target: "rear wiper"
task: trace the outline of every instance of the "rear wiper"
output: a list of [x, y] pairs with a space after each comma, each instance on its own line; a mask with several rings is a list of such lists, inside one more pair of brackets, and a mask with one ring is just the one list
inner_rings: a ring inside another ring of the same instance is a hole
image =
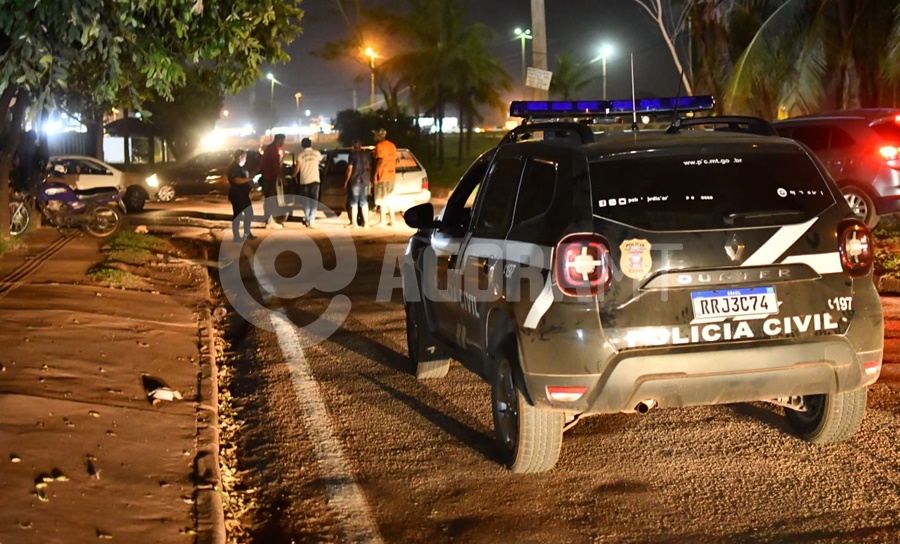
[[805, 212], [796, 210], [759, 210], [759, 211], [732, 213], [725, 216], [723, 221], [728, 225], [733, 225], [738, 221], [750, 221], [762, 219], [782, 218], [800, 216], [805, 216]]

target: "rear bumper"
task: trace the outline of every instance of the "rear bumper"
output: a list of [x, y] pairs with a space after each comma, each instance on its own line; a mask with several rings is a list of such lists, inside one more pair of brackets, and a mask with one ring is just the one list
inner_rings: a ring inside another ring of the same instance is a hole
[[[868, 361], [882, 361], [882, 350], [859, 352], [842, 336], [832, 336], [805, 342], [773, 343], [765, 346], [729, 347], [718, 346], [714, 349], [694, 349], [675, 352], [669, 349], [655, 349], [626, 352], [613, 359], [602, 374], [571, 376], [523, 374], [532, 403], [537, 406], [584, 413], [609, 413], [633, 410], [641, 400], [653, 399], [660, 408], [756, 401], [781, 397], [849, 391], [871, 384], [878, 378], [880, 366], [867, 372], [864, 366]], [[587, 386], [587, 393], [576, 402], [558, 402], [549, 398], [546, 387], [551, 386]]]
[[431, 193], [428, 189], [413, 193], [391, 193], [391, 202], [398, 212], [406, 210], [416, 205], [428, 202], [431, 200]]

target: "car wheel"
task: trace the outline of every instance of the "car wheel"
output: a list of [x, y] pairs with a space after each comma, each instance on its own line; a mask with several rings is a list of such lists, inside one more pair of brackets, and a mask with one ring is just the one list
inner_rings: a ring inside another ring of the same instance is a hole
[[557, 463], [561, 449], [564, 421], [564, 413], [540, 409], [529, 404], [523, 393], [519, 378], [516, 374], [516, 359], [513, 346], [505, 346], [497, 355], [496, 364], [492, 378], [492, 406], [495, 434], [500, 450], [502, 462], [514, 473], [537, 473], [552, 469]]
[[449, 372], [450, 360], [445, 356], [428, 331], [423, 309], [420, 303], [406, 303], [406, 319], [407, 339], [410, 367], [411, 372], [419, 379], [433, 379], [445, 377]]
[[133, 186], [126, 189], [126, 192], [123, 200], [128, 213], [136, 213], [142, 211], [148, 198], [146, 191], [139, 187]]
[[169, 202], [175, 199], [176, 193], [174, 187], [171, 185], [164, 185], [159, 188], [157, 195], [158, 200], [165, 202]]
[[786, 409], [786, 416], [789, 423], [796, 433], [806, 441], [817, 444], [829, 444], [845, 441], [858, 431], [862, 423], [866, 409], [867, 388], [863, 388], [846, 392], [803, 396], [804, 411]]
[[874, 228], [879, 219], [875, 205], [872, 199], [864, 190], [851, 186], [844, 186], [842, 191], [848, 204], [855, 215], [870, 228]]

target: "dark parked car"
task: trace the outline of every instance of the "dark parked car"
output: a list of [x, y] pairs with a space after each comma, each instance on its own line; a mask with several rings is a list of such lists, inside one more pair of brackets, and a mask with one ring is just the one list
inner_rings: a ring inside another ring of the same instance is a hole
[[[691, 124], [683, 120], [664, 132], [594, 133], [588, 125], [574, 121], [632, 106], [630, 101], [514, 103], [511, 113], [529, 119], [471, 165], [436, 219], [431, 203], [410, 208], [404, 218], [417, 232], [410, 238], [402, 271], [410, 370], [422, 379], [446, 377], [451, 357], [489, 382], [495, 434], [501, 459], [513, 472], [539, 472], [553, 468], [560, 453], [563, 433], [584, 416], [703, 405], [764, 401], [783, 407], [789, 426], [806, 441], [823, 444], [849, 439], [860, 427], [866, 410], [867, 387], [880, 377], [883, 347], [883, 320], [880, 300], [872, 279], [873, 249], [869, 228], [855, 217], [839, 190], [804, 146], [772, 135], [766, 124], [739, 120], [726, 130], [681, 130]], [[671, 110], [674, 98], [637, 101], [640, 114]], [[703, 96], [683, 100], [700, 108]]]
[[865, 109], [794, 118], [775, 122], [774, 126], [780, 135], [802, 142], [817, 155], [837, 183], [855, 214], [870, 227], [874, 227], [880, 216], [900, 211], [900, 110], [888, 109]]
[[[232, 160], [233, 149], [199, 153], [186, 160], [163, 166], [147, 178], [147, 182], [152, 185], [158, 186], [157, 198], [161, 201], [168, 202], [179, 196], [210, 194], [228, 194], [228, 182], [226, 176], [227, 169]], [[260, 162], [260, 152], [249, 150], [247, 154], [247, 162], [245, 166], [251, 174], [257, 170]]]

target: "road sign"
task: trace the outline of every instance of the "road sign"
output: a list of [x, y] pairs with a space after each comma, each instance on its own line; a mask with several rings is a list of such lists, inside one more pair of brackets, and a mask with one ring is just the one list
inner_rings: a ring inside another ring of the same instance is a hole
[[550, 84], [552, 77], [552, 72], [532, 67], [527, 68], [526, 86], [543, 90], [545, 91], [549, 89]]

